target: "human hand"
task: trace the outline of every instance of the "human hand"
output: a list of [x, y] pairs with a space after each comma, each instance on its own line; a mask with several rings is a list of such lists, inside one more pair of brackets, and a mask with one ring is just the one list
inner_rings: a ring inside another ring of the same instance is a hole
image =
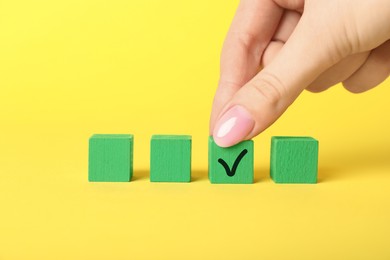
[[318, 93], [342, 81], [347, 90], [356, 93], [365, 91], [374, 87], [387, 78], [390, 73], [390, 0], [241, 0], [223, 46], [221, 57], [220, 80], [214, 99], [210, 122], [210, 132], [219, 146], [226, 147], [231, 146], [243, 140], [250, 139], [262, 132], [281, 116], [304, 89]]

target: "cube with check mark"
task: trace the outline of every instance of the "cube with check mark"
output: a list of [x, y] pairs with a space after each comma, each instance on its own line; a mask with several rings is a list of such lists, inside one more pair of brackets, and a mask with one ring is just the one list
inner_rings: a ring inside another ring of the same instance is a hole
[[219, 147], [214, 141], [213, 137], [209, 136], [208, 153], [209, 179], [211, 183], [224, 183], [249, 184], [253, 183], [254, 175], [254, 156], [253, 141], [251, 140], [244, 141], [231, 147], [225, 148]]

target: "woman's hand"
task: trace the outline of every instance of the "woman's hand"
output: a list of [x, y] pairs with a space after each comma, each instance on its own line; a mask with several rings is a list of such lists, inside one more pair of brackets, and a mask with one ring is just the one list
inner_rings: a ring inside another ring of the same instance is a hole
[[218, 145], [225, 147], [233, 145], [243, 140], [252, 138], [263, 131], [279, 118], [282, 114], [304, 89], [316, 92], [322, 91], [340, 82], [351, 92], [363, 92], [376, 86], [390, 75], [390, 0], [242, 0], [238, 8], [224, 43], [221, 56], [221, 68], [219, 85], [214, 100], [210, 123], [210, 132]]

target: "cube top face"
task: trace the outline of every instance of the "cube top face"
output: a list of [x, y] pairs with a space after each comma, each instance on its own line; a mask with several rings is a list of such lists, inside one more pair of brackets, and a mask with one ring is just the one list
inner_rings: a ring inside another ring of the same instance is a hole
[[190, 140], [191, 142], [192, 137], [189, 135], [152, 135], [152, 140]]
[[191, 136], [187, 135], [153, 135], [151, 139], [150, 166], [150, 182], [191, 182]]
[[277, 136], [271, 138], [271, 165], [270, 169], [271, 177], [276, 183], [317, 183], [318, 167], [318, 141], [311, 137], [283, 137]]
[[253, 148], [253, 140], [244, 141], [231, 147], [225, 148], [219, 147], [214, 141], [213, 137], [209, 136], [209, 153], [208, 157], [209, 173], [209, 178], [211, 183], [249, 184], [253, 182], [254, 177], [253, 160], [254, 155]]
[[123, 134], [97, 134], [90, 137], [89, 142], [89, 181], [94, 182], [127, 182], [131, 180], [133, 169], [133, 135]]
[[271, 142], [291, 142], [318, 142], [315, 138], [308, 136], [272, 136], [271, 138]]
[[133, 135], [129, 134], [95, 134], [91, 136], [90, 139], [131, 139], [131, 140], [133, 139]]

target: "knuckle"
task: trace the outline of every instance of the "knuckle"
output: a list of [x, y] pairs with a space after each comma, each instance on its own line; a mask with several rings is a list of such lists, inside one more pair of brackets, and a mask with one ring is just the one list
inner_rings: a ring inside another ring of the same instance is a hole
[[367, 89], [371, 89], [370, 88], [369, 86], [362, 87], [364, 86], [358, 86], [354, 84], [350, 84], [349, 82], [345, 81], [346, 82], [342, 82], [343, 87], [348, 91], [351, 93], [356, 94], [362, 93], [366, 91]]
[[262, 51], [265, 47], [260, 40], [258, 35], [255, 34], [250, 32], [238, 31], [232, 31], [231, 33], [233, 37], [232, 38], [236, 40], [238, 46], [241, 46], [241, 48], [251, 53], [255, 56], [260, 56]]
[[287, 89], [282, 81], [276, 75], [269, 73], [263, 73], [262, 76], [254, 80], [252, 85], [254, 90], [259, 95], [268, 103], [276, 108], [278, 108], [282, 102], [283, 98], [287, 96]]
[[327, 87], [323, 86], [312, 85], [308, 87], [307, 86], [306, 90], [313, 93], [319, 93], [327, 90], [330, 87], [326, 86]]

